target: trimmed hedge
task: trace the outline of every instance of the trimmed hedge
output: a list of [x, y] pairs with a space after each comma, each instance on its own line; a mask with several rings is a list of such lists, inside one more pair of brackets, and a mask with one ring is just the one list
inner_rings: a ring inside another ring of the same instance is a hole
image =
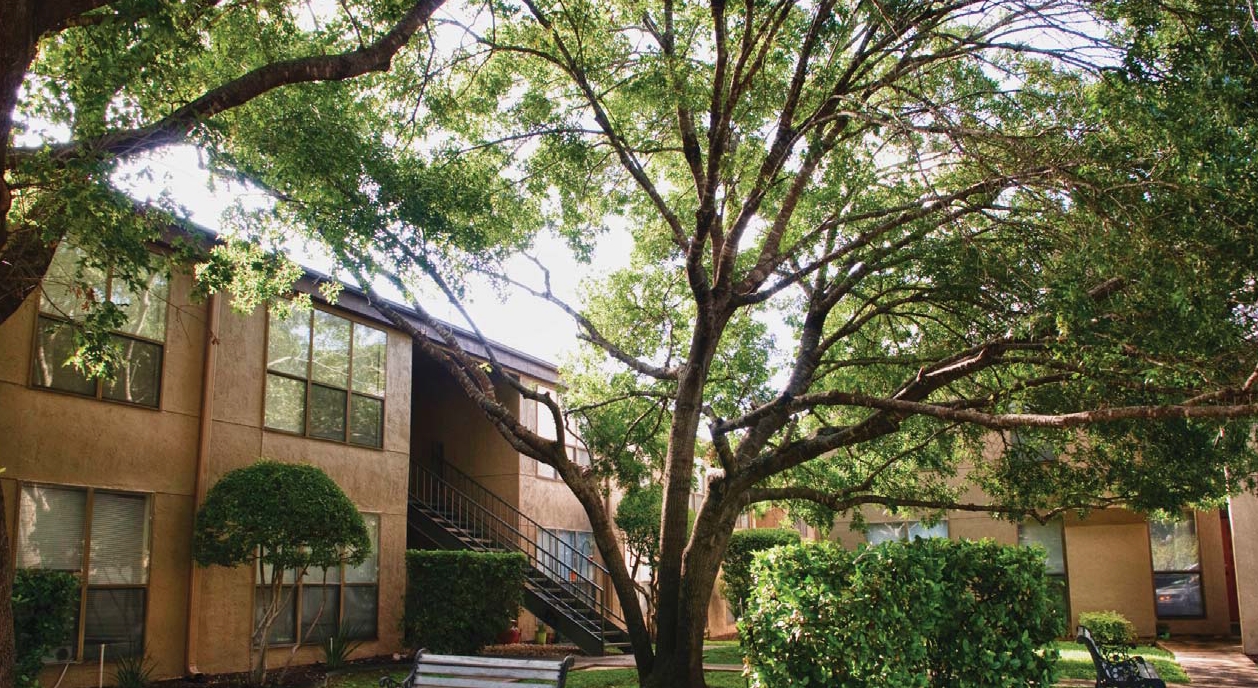
[[1079, 625], [1086, 627], [1091, 633], [1095, 642], [1099, 645], [1116, 646], [1128, 646], [1136, 644], [1137, 636], [1134, 624], [1117, 611], [1082, 612], [1079, 617]]
[[1048, 686], [1053, 682], [1056, 653], [1048, 649], [1042, 656], [1037, 651], [1058, 636], [1062, 628], [1049, 591], [1042, 551], [993, 543], [931, 539], [905, 543], [893, 542], [848, 552], [830, 543], [777, 548], [758, 555], [752, 571], [756, 582], [739, 628], [753, 671], [753, 686], [775, 688], [800, 685], [827, 686], [965, 687]]
[[424, 647], [436, 653], [472, 654], [490, 643], [518, 617], [523, 591], [527, 562], [523, 554], [455, 551], [424, 551], [410, 550], [406, 552], [407, 578], [404, 618], [404, 634], [407, 643], [414, 647]]
[[43, 658], [55, 648], [70, 641], [79, 600], [80, 583], [77, 577], [67, 572], [19, 569], [14, 572], [12, 603], [16, 653], [15, 684], [20, 688], [39, 688], [38, 674], [44, 665]]
[[741, 617], [746, 608], [746, 601], [752, 589], [751, 569], [755, 553], [779, 546], [798, 545], [801, 540], [799, 533], [794, 530], [776, 529], [751, 529], [735, 531], [729, 540], [722, 565], [722, 593], [735, 617]]

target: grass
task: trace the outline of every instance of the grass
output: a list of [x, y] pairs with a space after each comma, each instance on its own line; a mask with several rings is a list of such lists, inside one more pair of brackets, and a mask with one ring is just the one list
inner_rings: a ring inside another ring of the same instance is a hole
[[[567, 684], [570, 688], [637, 688], [636, 670], [627, 669], [589, 669], [570, 673]], [[1091, 658], [1083, 646], [1071, 641], [1059, 641], [1054, 644], [1062, 656], [1057, 665], [1058, 680], [1074, 679], [1095, 680], [1095, 672]], [[1161, 677], [1169, 683], [1189, 684], [1189, 678], [1175, 661], [1172, 654], [1160, 648], [1140, 645], [1129, 654], [1143, 656], [1152, 663]], [[336, 676], [329, 680], [327, 688], [377, 688], [380, 677], [389, 673], [399, 682], [405, 677], [407, 670], [402, 668], [387, 670], [375, 668]], [[704, 656], [705, 663], [741, 665], [743, 655], [738, 641], [707, 641]], [[745, 680], [740, 672], [709, 671], [706, 675], [708, 685], [712, 688], [746, 688]]]
[[[1094, 665], [1087, 650], [1083, 645], [1070, 641], [1059, 641], [1054, 644], [1061, 654], [1061, 658], [1057, 664], [1058, 679], [1077, 679], [1094, 680], [1096, 676]], [[1131, 650], [1129, 654], [1143, 657], [1153, 665], [1161, 678], [1166, 682], [1187, 684], [1191, 680], [1174, 659], [1172, 653], [1157, 647], [1141, 645]]]

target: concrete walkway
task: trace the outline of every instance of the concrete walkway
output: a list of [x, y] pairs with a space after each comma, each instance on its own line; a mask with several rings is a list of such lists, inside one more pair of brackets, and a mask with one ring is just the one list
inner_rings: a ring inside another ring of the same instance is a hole
[[1233, 639], [1178, 639], [1159, 642], [1163, 647], [1174, 653], [1176, 659], [1191, 679], [1193, 688], [1258, 688], [1258, 665], [1242, 652], [1239, 642]]

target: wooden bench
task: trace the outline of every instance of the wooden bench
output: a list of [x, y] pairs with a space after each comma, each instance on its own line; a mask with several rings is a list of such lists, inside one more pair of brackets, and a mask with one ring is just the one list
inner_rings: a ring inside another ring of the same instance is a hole
[[1130, 656], [1120, 649], [1107, 647], [1103, 650], [1095, 641], [1087, 627], [1078, 626], [1076, 640], [1087, 647], [1093, 661], [1097, 675], [1095, 688], [1166, 688], [1166, 684], [1157, 674], [1153, 666], [1140, 656]]
[[427, 654], [422, 648], [416, 653], [412, 671], [400, 684], [391, 677], [384, 677], [379, 681], [380, 688], [423, 688], [427, 687], [480, 688], [489, 688], [497, 686], [510, 686], [514, 688], [564, 688], [567, 675], [574, 662], [572, 655], [560, 660], [546, 660]]

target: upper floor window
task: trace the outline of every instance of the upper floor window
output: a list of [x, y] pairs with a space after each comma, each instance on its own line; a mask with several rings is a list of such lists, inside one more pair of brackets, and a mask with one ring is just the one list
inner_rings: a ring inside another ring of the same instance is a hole
[[869, 524], [866, 536], [868, 544], [875, 545], [890, 541], [909, 541], [914, 539], [937, 538], [948, 538], [948, 528], [946, 520], [932, 525], [925, 525], [918, 521], [903, 521]]
[[1205, 616], [1198, 540], [1194, 520], [1191, 516], [1183, 520], [1171, 521], [1151, 521], [1149, 525], [1150, 543], [1154, 578], [1156, 613], [1159, 618], [1196, 617]]
[[266, 428], [378, 448], [382, 446], [386, 368], [385, 363], [387, 335], [384, 331], [316, 309], [304, 312], [293, 309], [285, 318], [274, 310], [269, 315], [265, 421]]
[[[93, 397], [153, 407], [159, 405], [169, 286], [167, 276], [159, 271], [146, 272], [141, 279], [143, 288], [136, 288], [110, 270], [103, 270], [88, 265], [81, 250], [63, 243], [57, 250], [43, 282], [32, 366], [32, 385]], [[80, 348], [74, 334], [93, 304], [106, 301], [116, 305], [125, 317], [124, 323], [110, 334], [111, 343], [119, 353], [116, 374], [112, 379], [91, 378], [69, 362]]]
[[52, 650], [51, 659], [59, 661], [99, 657], [103, 646], [105, 659], [143, 655], [150, 553], [150, 507], [147, 495], [110, 492], [93, 489], [22, 484], [19, 495], [16, 553], [16, 567], [63, 571], [75, 574], [81, 582], [80, 605], [76, 613], [75, 631], [67, 645]]

